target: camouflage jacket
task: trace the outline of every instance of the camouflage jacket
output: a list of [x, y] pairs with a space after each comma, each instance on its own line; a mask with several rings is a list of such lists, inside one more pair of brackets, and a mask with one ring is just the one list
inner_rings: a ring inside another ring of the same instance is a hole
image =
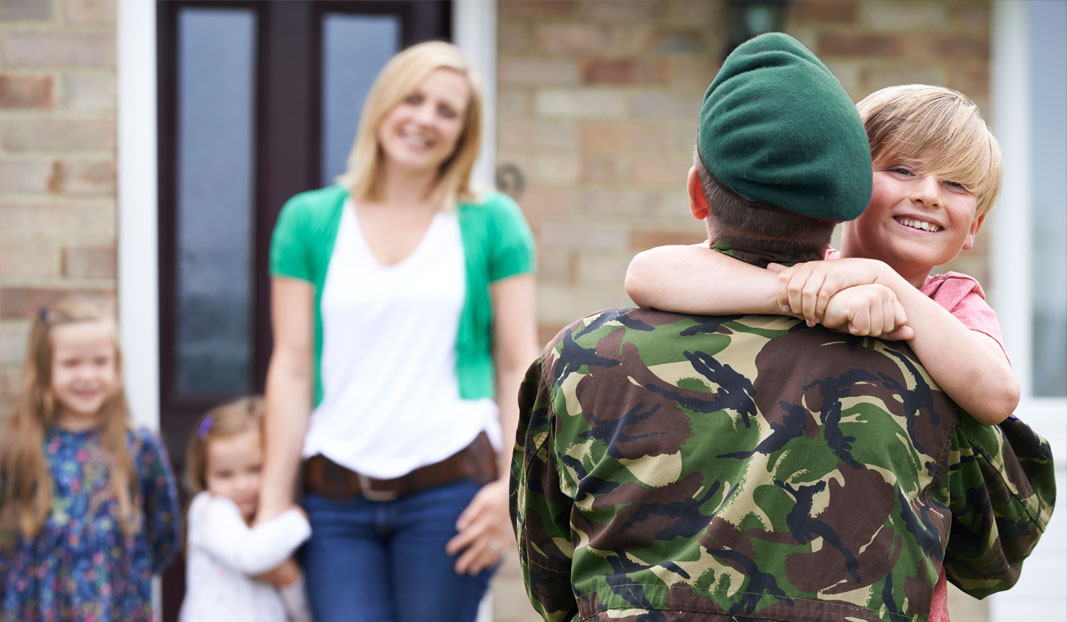
[[943, 563], [952, 582], [977, 598], [1010, 587], [1050, 518], [1055, 490], [1051, 454], [1047, 443], [1014, 417], [1000, 426], [981, 426], [965, 415], [937, 388], [906, 345], [839, 334], [780, 316], [693, 317], [635, 308], [594, 314], [563, 329], [529, 370], [519, 395], [521, 417], [512, 467], [511, 511], [529, 598], [545, 620], [673, 620], [922, 621], [928, 616], [932, 591]]

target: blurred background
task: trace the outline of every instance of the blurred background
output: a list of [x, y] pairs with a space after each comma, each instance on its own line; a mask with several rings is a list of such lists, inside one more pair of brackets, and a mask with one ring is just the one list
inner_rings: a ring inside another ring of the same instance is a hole
[[[542, 343], [571, 320], [601, 308], [631, 305], [621, 286], [626, 265], [635, 252], [663, 243], [689, 243], [703, 240], [704, 226], [689, 216], [685, 188], [702, 94], [731, 46], [758, 32], [782, 29], [819, 54], [855, 100], [885, 85], [919, 82], [959, 89], [978, 103], [1005, 151], [1004, 189], [975, 246], [946, 267], [978, 277], [998, 313], [1024, 398], [1018, 413], [1052, 442], [1062, 491], [1067, 433], [1067, 3], [1062, 0], [273, 0], [0, 0], [0, 417], [7, 415], [19, 385], [29, 320], [38, 307], [70, 291], [103, 294], [118, 302], [130, 401], [138, 421], [161, 430], [177, 470], [194, 417], [229, 396], [261, 390], [270, 346], [266, 259], [270, 231], [283, 201], [296, 192], [328, 184], [343, 167], [369, 83], [393, 52], [423, 39], [450, 39], [463, 48], [483, 76], [487, 93], [486, 143], [475, 175], [518, 199], [538, 242], [538, 322]], [[1067, 615], [1067, 522], [1060, 507], [1016, 589], [980, 602], [953, 591], [950, 607], [955, 621], [1063, 620]], [[534, 620], [512, 555], [495, 581], [488, 617], [500, 622]], [[164, 619], [173, 620], [182, 589], [179, 571], [164, 579]]]

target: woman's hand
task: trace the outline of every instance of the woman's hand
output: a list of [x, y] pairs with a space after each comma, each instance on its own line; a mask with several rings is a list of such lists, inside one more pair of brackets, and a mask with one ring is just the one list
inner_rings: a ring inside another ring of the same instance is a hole
[[450, 555], [459, 555], [454, 567], [457, 574], [468, 574], [473, 575], [500, 562], [506, 550], [515, 550], [516, 545], [511, 528], [508, 506], [508, 480], [505, 476], [482, 487], [459, 517], [456, 524], [457, 534], [446, 544], [446, 552]]

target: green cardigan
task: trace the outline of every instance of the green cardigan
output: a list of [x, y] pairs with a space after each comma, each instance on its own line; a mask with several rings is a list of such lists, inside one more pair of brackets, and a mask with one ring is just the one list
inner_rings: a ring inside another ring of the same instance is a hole
[[[519, 208], [511, 198], [499, 192], [489, 192], [477, 203], [458, 204], [457, 213], [466, 263], [466, 292], [456, 337], [457, 375], [461, 399], [492, 398], [494, 393], [494, 377], [492, 331], [493, 314], [489, 284], [500, 279], [533, 271], [535, 267], [534, 243], [530, 230]], [[297, 194], [283, 206], [273, 232], [270, 251], [270, 277], [287, 277], [308, 281], [314, 286], [314, 406], [322, 400], [321, 358], [323, 334], [320, 307], [324, 283], [348, 192], [339, 185]]]

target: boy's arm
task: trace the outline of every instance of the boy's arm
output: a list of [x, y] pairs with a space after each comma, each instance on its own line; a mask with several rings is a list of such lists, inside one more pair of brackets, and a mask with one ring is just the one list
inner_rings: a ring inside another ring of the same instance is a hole
[[697, 245], [672, 245], [653, 248], [637, 254], [628, 267], [625, 279], [625, 289], [635, 303], [641, 306], [682, 313], [717, 314], [752, 313], [781, 314], [782, 310], [776, 302], [776, 278], [774, 272], [751, 265], [709, 248], [708, 242]]
[[908, 323], [916, 333], [909, 343], [930, 375], [953, 400], [980, 423], [997, 424], [1010, 416], [1019, 402], [1020, 388], [1002, 348], [990, 336], [968, 328], [939, 304], [896, 275], [899, 282], [896, 287], [890, 286], [897, 294], [908, 316]]
[[778, 275], [778, 300], [805, 318], [822, 321], [827, 302], [839, 289], [862, 282], [884, 285], [893, 291], [905, 311], [908, 325], [915, 332], [909, 343], [930, 375], [953, 400], [979, 422], [986, 424], [996, 424], [1007, 418], [1018, 404], [1020, 389], [1005, 355], [995, 340], [980, 332], [972, 330], [882, 262], [868, 259], [844, 258], [826, 262], [809, 262], [788, 268]]

